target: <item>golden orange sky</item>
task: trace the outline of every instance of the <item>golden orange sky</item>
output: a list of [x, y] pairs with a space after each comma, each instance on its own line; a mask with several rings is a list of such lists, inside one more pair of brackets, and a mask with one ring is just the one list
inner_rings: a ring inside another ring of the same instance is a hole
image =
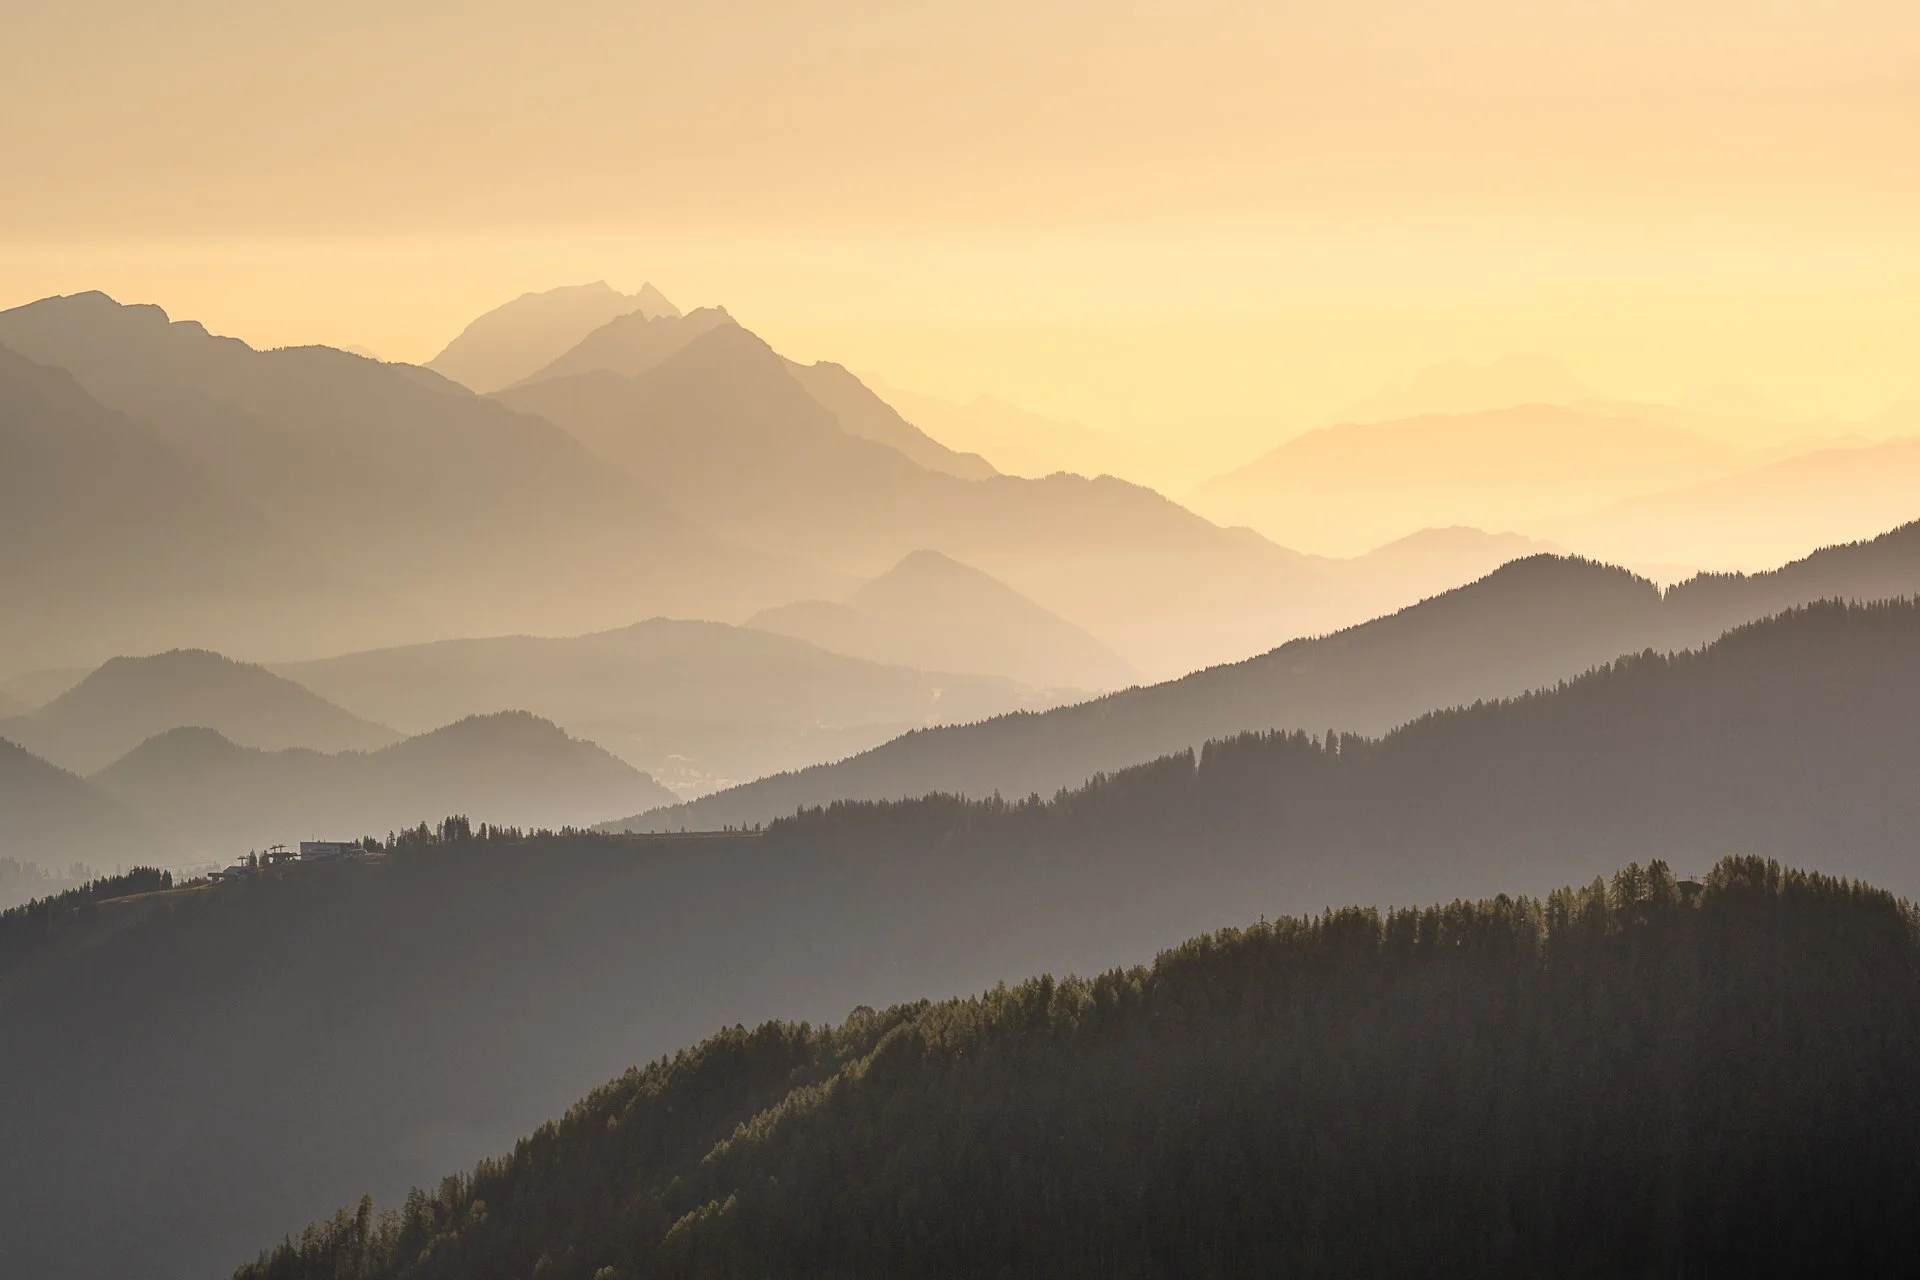
[[832, 358], [913, 389], [958, 398], [989, 391], [1048, 414], [1239, 455], [1311, 425], [1430, 361], [1543, 351], [1604, 392], [1789, 415], [1858, 415], [1920, 392], [1920, 6], [1883, 0], [1769, 4], [1763, 0], [1346, 0], [1342, 3], [808, 3], [291, 4], [76, 0], [9, 15], [0, 55], [0, 304], [97, 286], [266, 345], [318, 340], [423, 361], [475, 314], [523, 291], [602, 278], [629, 290], [650, 279], [683, 307], [720, 302], [796, 359]]

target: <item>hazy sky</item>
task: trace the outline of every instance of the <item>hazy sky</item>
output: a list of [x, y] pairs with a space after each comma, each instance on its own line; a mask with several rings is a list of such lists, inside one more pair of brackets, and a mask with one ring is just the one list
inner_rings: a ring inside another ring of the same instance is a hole
[[1802, 413], [1861, 413], [1920, 392], [1920, 5], [1892, 0], [1397, 0], [969, 3], [561, 0], [540, 4], [6, 1], [0, 58], [0, 303], [97, 286], [258, 342], [361, 343], [390, 358], [427, 359], [472, 315], [524, 290], [605, 277], [626, 290], [650, 278], [683, 307], [719, 301], [795, 358], [829, 357], [934, 394], [998, 393], [1037, 410], [1151, 435], [1210, 435], [1251, 444], [1298, 429], [1435, 359], [1549, 351], [1604, 390]]

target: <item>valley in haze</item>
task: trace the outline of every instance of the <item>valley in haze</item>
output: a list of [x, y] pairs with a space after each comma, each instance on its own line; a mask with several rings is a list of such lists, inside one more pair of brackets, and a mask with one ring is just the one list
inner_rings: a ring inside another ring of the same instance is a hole
[[1920, 188], [1912, 182], [1920, 22], [1888, 3], [1351, 4], [651, 6], [144, 6], [97, 0], [22, 13], [0, 48], [0, 607], [0, 1280], [751, 1280], [772, 1276], [1802, 1277], [1903, 1275], [1920, 1238], [1920, 276]]

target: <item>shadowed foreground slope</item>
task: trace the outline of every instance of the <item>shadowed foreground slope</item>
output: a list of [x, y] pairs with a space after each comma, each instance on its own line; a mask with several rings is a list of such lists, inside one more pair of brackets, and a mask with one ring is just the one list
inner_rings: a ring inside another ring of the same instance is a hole
[[858, 1002], [879, 1007], [1044, 972], [1098, 972], [1229, 921], [1349, 904], [1542, 891], [1633, 859], [1698, 871], [1730, 852], [1809, 859], [1909, 894], [1920, 888], [1920, 608], [1814, 609], [1739, 632], [1700, 656], [1630, 658], [1565, 687], [1514, 702], [1433, 716], [1381, 740], [1250, 736], [1125, 772], [1048, 803], [927, 801], [839, 807], [778, 824], [762, 836], [598, 838], [435, 844], [349, 865], [281, 868], [241, 884], [167, 894], [137, 923], [92, 946], [0, 967], [0, 1021], [11, 1037], [0, 1061], [0, 1151], [0, 1240], [36, 1279], [204, 1276], [368, 1189], [384, 1201], [510, 1143], [610, 1076], [734, 1022], [838, 1018]]
[[1142, 967], [1060, 982], [1044, 977], [970, 999], [858, 1013], [836, 1028], [781, 1024], [729, 1031], [614, 1081], [498, 1159], [374, 1219], [365, 1201], [238, 1270], [239, 1280], [604, 1280], [735, 1275], [1600, 1274], [1891, 1274], [1920, 1242], [1920, 1106], [1904, 1084], [1920, 1047], [1920, 917], [1886, 893], [1749, 859], [1727, 859], [1700, 885], [1678, 885], [1663, 862], [1552, 895], [1388, 912], [1355, 909], [1202, 936]]

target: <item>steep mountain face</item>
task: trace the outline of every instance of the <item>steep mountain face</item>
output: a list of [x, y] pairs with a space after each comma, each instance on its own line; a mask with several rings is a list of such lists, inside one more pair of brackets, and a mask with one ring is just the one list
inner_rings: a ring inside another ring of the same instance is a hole
[[630, 378], [657, 366], [700, 337], [721, 327], [738, 327], [723, 307], [708, 307], [682, 315], [649, 315], [638, 312], [613, 319], [583, 336], [581, 340], [523, 378], [509, 385], [515, 387], [593, 373], [610, 373]]
[[223, 635], [256, 639], [283, 626], [277, 619], [288, 614], [313, 618], [323, 634], [330, 619], [376, 605], [373, 595], [341, 584], [204, 464], [87, 395], [70, 373], [0, 350], [0, 598], [0, 668], [11, 671], [78, 658], [98, 661], [119, 646], [148, 647]]
[[1107, 689], [1131, 683], [1138, 674], [1094, 636], [1043, 609], [991, 577], [934, 551], [914, 552], [842, 602], [805, 601], [763, 612], [748, 621], [751, 627], [806, 639], [832, 651], [931, 670], [989, 672], [1043, 687]]
[[[1316, 913], [1329, 904], [1542, 892], [1656, 854], [1680, 872], [1702, 872], [1732, 848], [1770, 857], [1817, 846], [1830, 869], [1910, 894], [1920, 886], [1911, 833], [1920, 822], [1920, 608], [1906, 604], [1861, 611], [1824, 607], [1752, 628], [1688, 658], [1637, 657], [1538, 697], [1433, 716], [1381, 740], [1252, 737], [1138, 768], [1048, 803], [930, 801], [842, 808], [778, 824], [764, 835], [437, 844], [350, 866], [307, 868], [160, 900], [144, 920], [60, 961], [27, 959], [0, 974], [0, 1008], [14, 1051], [1, 1056], [0, 1224], [13, 1263], [43, 1280], [79, 1275], [204, 1276], [368, 1190], [390, 1205], [449, 1170], [500, 1152], [598, 1083], [722, 1027], [777, 1017], [835, 1021], [849, 1010], [985, 988], [1023, 973], [1089, 973], [1136, 960], [1225, 921]], [[611, 1149], [653, 1130], [624, 1121], [597, 1129]], [[1806, 973], [1807, 952], [1784, 946], [1772, 971]], [[1644, 996], [1666, 989], [1653, 980], [1610, 987]], [[1693, 971], [1727, 977], [1749, 968], [1710, 962]], [[631, 1205], [624, 1183], [597, 1192]], [[1739, 1096], [1710, 1074], [1712, 1097]], [[1681, 1035], [1696, 1022], [1658, 1019]]]
[[1726, 570], [1777, 564], [1805, 546], [1871, 537], [1875, 531], [1920, 517], [1920, 436], [1877, 443], [1819, 449], [1732, 476], [1628, 499], [1593, 511], [1537, 523], [1544, 534], [1584, 552], [1620, 559], [1668, 559]]
[[361, 653], [286, 666], [281, 672], [349, 708], [407, 731], [422, 731], [469, 714], [507, 708], [527, 709], [605, 747], [661, 780], [692, 794], [859, 751], [918, 726], [973, 720], [1019, 708], [1053, 706], [1055, 700], [1003, 678], [929, 673], [859, 660], [786, 637], [718, 624], [657, 619], [609, 632], [570, 638], [507, 637], [452, 641]]
[[1637, 494], [1713, 479], [1763, 464], [1766, 456], [1659, 422], [1556, 405], [1525, 405], [1475, 413], [1337, 425], [1296, 437], [1240, 469], [1207, 481], [1191, 494], [1196, 509], [1221, 522], [1249, 525], [1285, 544], [1325, 554], [1352, 554], [1425, 527], [1463, 524], [1493, 529], [1547, 528], [1547, 536], [1566, 541], [1541, 522]]
[[977, 454], [955, 452], [916, 428], [843, 366], [824, 360], [805, 366], [790, 360], [786, 362], [789, 374], [817, 401], [833, 413], [848, 434], [890, 445], [924, 468], [966, 479], [983, 479], [998, 474], [992, 465]]
[[95, 866], [151, 861], [170, 855], [173, 849], [153, 829], [118, 802], [78, 776], [42, 760], [16, 744], [0, 736], [0, 857], [50, 868], [63, 868], [76, 861]]
[[603, 282], [524, 294], [476, 319], [425, 367], [482, 394], [521, 380], [569, 350], [594, 330], [619, 316], [675, 317], [681, 313], [650, 282], [633, 295], [623, 295]]
[[1798, 604], [1829, 597], [1874, 601], [1920, 593], [1920, 523], [1861, 544], [1831, 548], [1769, 574], [1703, 575], [1666, 593], [1621, 569], [1546, 556], [1511, 563], [1481, 581], [1334, 635], [1295, 641], [1254, 659], [1045, 713], [915, 733], [846, 761], [756, 782], [647, 817], [642, 826], [703, 828], [768, 820], [799, 807], [847, 799], [899, 798], [944, 789], [975, 796], [1045, 794], [1131, 763], [1239, 732], [1277, 728], [1378, 732], [1435, 708], [1512, 695], [1575, 675], [1617, 653], [1699, 645], [1730, 627]]
[[62, 767], [86, 775], [106, 766], [149, 738], [174, 728], [197, 727], [215, 730], [243, 746], [270, 749], [300, 746], [327, 752], [372, 749], [392, 743], [399, 735], [382, 725], [361, 719], [262, 667], [235, 662], [212, 652], [180, 650], [142, 658], [115, 658], [42, 708], [0, 723], [0, 733]]
[[895, 449], [849, 434], [792, 376], [783, 361], [755, 336], [736, 326], [722, 326], [635, 379], [600, 373], [536, 383], [501, 394], [503, 404], [563, 425], [597, 454], [661, 489], [730, 537], [768, 550], [779, 549], [862, 577], [877, 574], [914, 550], [931, 549], [983, 570], [1037, 603], [1106, 639], [1127, 661], [1147, 671], [1168, 672], [1258, 649], [1272, 637], [1311, 629], [1336, 610], [1320, 574], [1305, 559], [1244, 531], [1221, 530], [1152, 492], [1119, 481], [1058, 475], [1037, 482], [1004, 477], [969, 482], [921, 468]]
[[1897, 1083], [1920, 1046], [1920, 944], [1911, 914], [1887, 892], [1734, 857], [1684, 889], [1663, 863], [1630, 865], [1584, 889], [1385, 913], [1354, 908], [1202, 936], [1131, 970], [996, 988], [978, 997], [864, 1012], [833, 1028], [782, 1023], [734, 1029], [611, 1081], [501, 1158], [442, 1182], [377, 1222], [342, 1211], [240, 1268], [236, 1280], [334, 1280], [345, 1267], [368, 1280], [544, 1273], [558, 1280], [734, 1274], [1150, 1274], [1162, 1258], [1208, 1274], [1392, 1274], [1413, 1257], [1439, 1274], [1878, 1272], [1896, 1270], [1920, 1240], [1904, 1175], [1920, 1145], [1920, 1112]]
[[[561, 429], [486, 401], [422, 369], [375, 363], [323, 347], [260, 352], [149, 307], [125, 307], [96, 294], [50, 299], [0, 314], [0, 342], [70, 370], [94, 397], [128, 414], [255, 504], [281, 536], [308, 549], [347, 578], [406, 600], [407, 627], [391, 625], [392, 611], [363, 622], [364, 640], [515, 628], [537, 617], [543, 626], [580, 630], [629, 620], [640, 610], [741, 617], [773, 599], [791, 598], [794, 584], [833, 579], [779, 558], [740, 552], [686, 523], [647, 488], [597, 461]], [[304, 628], [282, 622], [281, 657], [305, 656], [343, 646], [314, 644]]]
[[374, 752], [329, 755], [302, 749], [262, 751], [237, 745], [211, 729], [181, 728], [154, 737], [93, 777], [96, 784], [197, 854], [219, 858], [302, 839], [360, 838], [462, 813], [480, 821], [535, 828], [585, 824], [626, 804], [657, 805], [671, 800], [672, 793], [590, 742], [574, 739], [550, 723], [519, 711], [470, 718]]

